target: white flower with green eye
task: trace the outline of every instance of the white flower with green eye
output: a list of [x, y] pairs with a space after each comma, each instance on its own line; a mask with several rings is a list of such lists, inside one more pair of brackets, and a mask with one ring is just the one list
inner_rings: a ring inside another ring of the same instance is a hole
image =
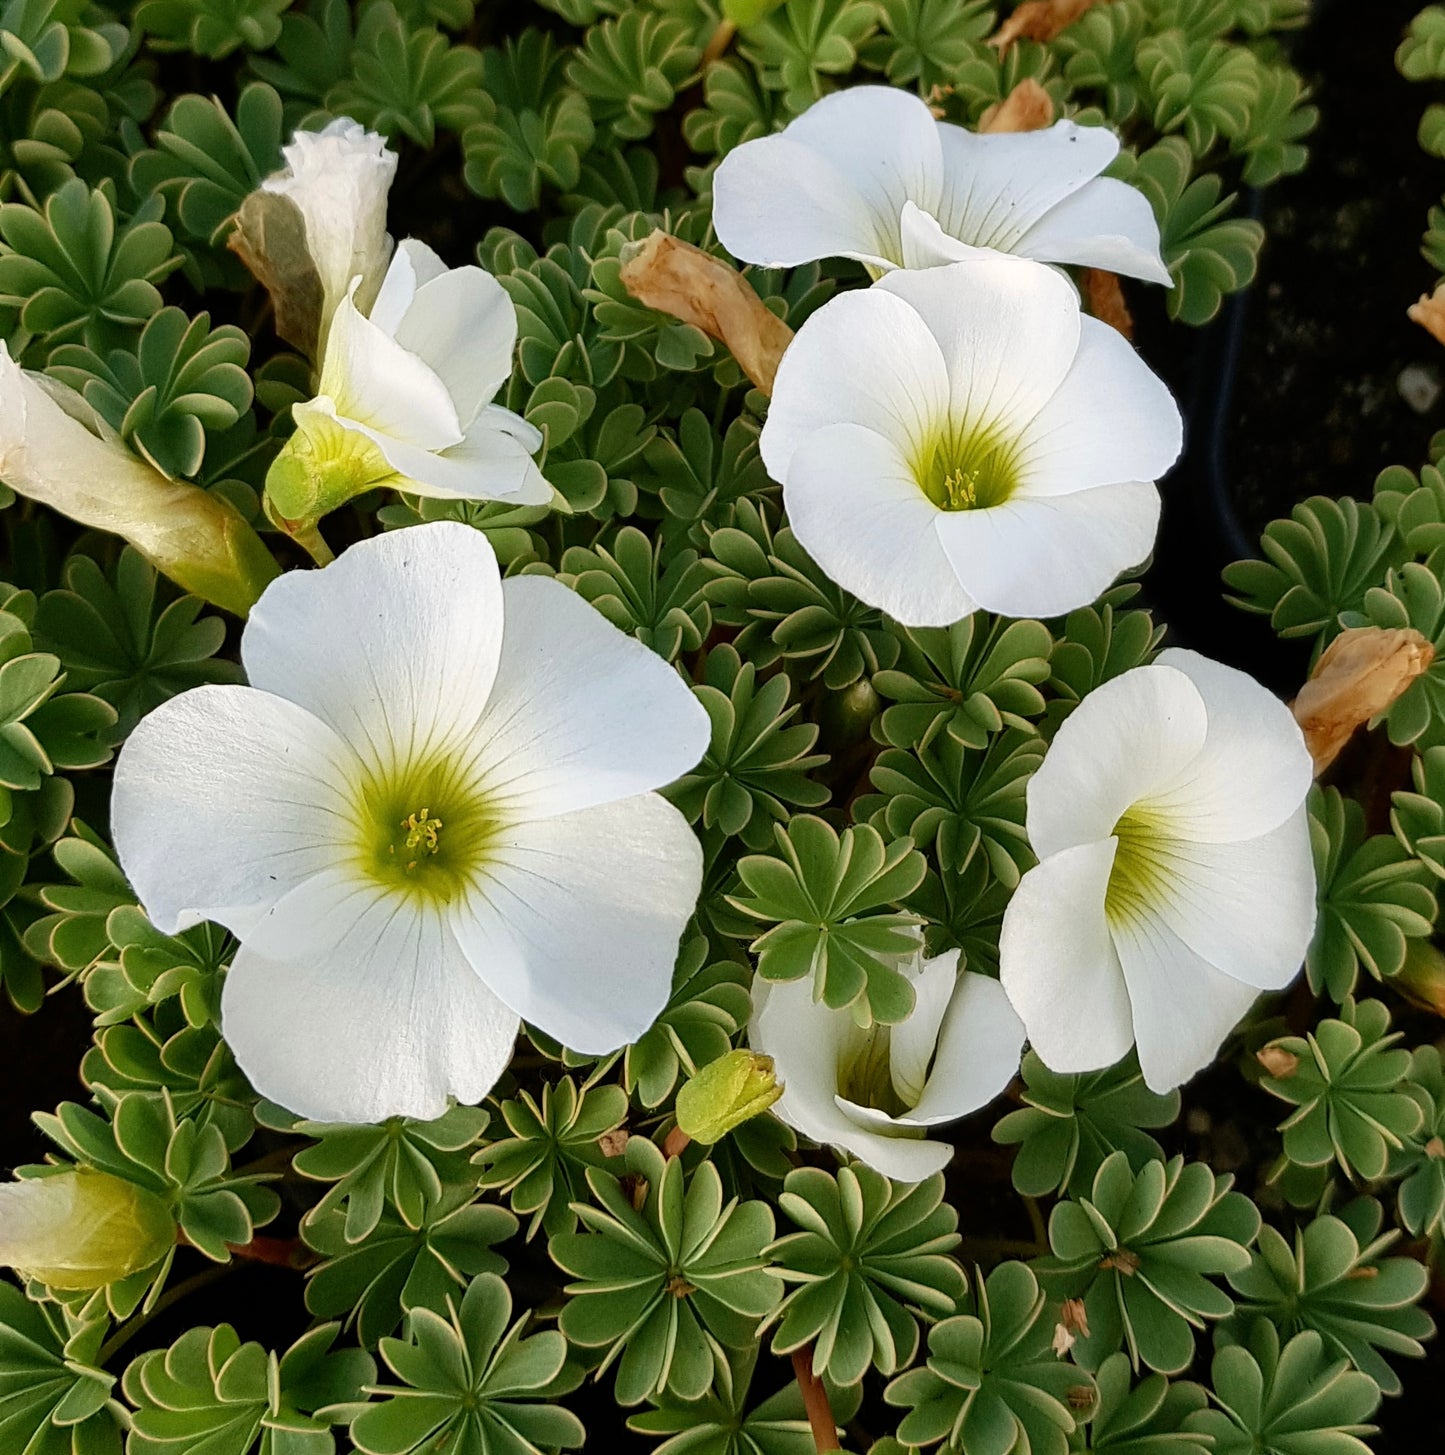
[[696, 764], [711, 737], [707, 716], [676, 671], [555, 580], [528, 575], [503, 582], [486, 536], [458, 523], [410, 527], [354, 546], [324, 570], [290, 572], [272, 585], [249, 616], [240, 647], [250, 686], [204, 686], [174, 697], [143, 719], [120, 752], [111, 814], [119, 858], [150, 918], [167, 933], [207, 919], [226, 925], [242, 942], [223, 986], [222, 1032], [258, 1092], [306, 1117], [327, 1122], [439, 1116], [448, 1097], [477, 1102], [508, 1066], [520, 1016], [579, 1052], [602, 1055], [639, 1038], [667, 1001], [678, 942], [701, 886], [702, 853], [682, 814], [654, 792]]
[[1089, 603], [1152, 549], [1161, 508], [1155, 481], [1178, 457], [1182, 441], [1181, 417], [1167, 389], [1113, 328], [1081, 314], [1074, 289], [1062, 275], [1034, 263], [1000, 259], [889, 275], [869, 289], [848, 292], [826, 304], [806, 321], [782, 357], [760, 446], [769, 473], [784, 486], [784, 505], [799, 542], [835, 582], [909, 627], [948, 626], [980, 608], [1014, 617], [1057, 615]]
[[307, 249], [321, 286], [320, 341], [325, 340], [331, 318], [358, 278], [355, 295], [358, 307], [368, 310], [379, 290], [393, 243], [386, 230], [388, 195], [397, 168], [397, 155], [387, 148], [385, 138], [349, 118], [337, 118], [318, 132], [298, 131], [282, 153], [287, 167], [262, 182], [262, 191], [289, 198], [302, 216]]
[[475, 265], [449, 269], [427, 245], [409, 238], [400, 245], [368, 315], [358, 307], [354, 290], [338, 305], [327, 337], [316, 398], [292, 407], [296, 430], [271, 467], [266, 486], [270, 508], [284, 520], [313, 522], [368, 488], [383, 486], [438, 499], [503, 499], [513, 504], [548, 504], [553, 494], [531, 457], [543, 443], [539, 430], [493, 400], [511, 373], [517, 330], [515, 306], [496, 278]]
[[897, 1025], [860, 1027], [847, 1011], [835, 1011], [814, 999], [811, 979], [772, 984], [756, 979], [749, 1039], [752, 1049], [771, 1058], [783, 1092], [773, 1109], [788, 1125], [817, 1142], [841, 1148], [896, 1181], [918, 1182], [942, 1169], [953, 1155], [949, 1143], [926, 1140], [930, 1129], [971, 1114], [1002, 1092], [1019, 1069], [1024, 1029], [997, 980], [958, 968], [958, 950], [925, 960], [920, 950], [901, 970], [911, 980], [917, 1001], [911, 1014]]
[[879, 272], [1008, 254], [1050, 263], [1087, 265], [1168, 285], [1171, 277], [1161, 258], [1159, 228], [1146, 197], [1130, 185], [1100, 175], [1120, 151], [1118, 138], [1108, 128], [1061, 121], [1041, 132], [981, 134], [938, 120], [918, 96], [888, 87], [862, 85], [822, 98], [779, 133], [747, 142], [725, 156], [714, 177], [714, 221], [719, 240], [738, 260], [784, 268], [832, 257], [851, 257]]
[[1136, 1043], [1145, 1080], [1157, 1092], [1179, 1086], [1207, 1064], [1261, 991], [1282, 989], [1295, 977], [1314, 931], [1316, 888], [1305, 802], [1314, 772], [1300, 728], [1286, 706], [1247, 675], [1188, 651], [1172, 649], [1092, 691], [1060, 728], [1027, 790], [1027, 830], [1040, 864], [1025, 874], [1005, 913], [1001, 941], [1001, 979], [1041, 1060], [1062, 1074], [1112, 1066]]

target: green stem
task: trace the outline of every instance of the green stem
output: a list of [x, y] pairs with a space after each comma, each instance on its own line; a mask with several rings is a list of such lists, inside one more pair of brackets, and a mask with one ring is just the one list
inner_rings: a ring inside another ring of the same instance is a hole
[[120, 1325], [99, 1351], [96, 1362], [98, 1367], [104, 1367], [112, 1357], [153, 1320], [189, 1294], [226, 1276], [234, 1265], [213, 1265], [201, 1270], [164, 1293], [150, 1309]]

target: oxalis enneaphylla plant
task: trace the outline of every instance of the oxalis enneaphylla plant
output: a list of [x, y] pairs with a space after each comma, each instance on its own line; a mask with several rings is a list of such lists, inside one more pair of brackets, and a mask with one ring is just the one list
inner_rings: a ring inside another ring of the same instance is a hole
[[[1160, 373], [1253, 277], [1265, 234], [1240, 195], [1302, 169], [1317, 112], [1288, 56], [1305, 0], [370, 0], [150, 0], [131, 6], [12, 0], [0, 8], [0, 575], [0, 938], [10, 1101], [37, 1131], [5, 1144], [0, 1254], [0, 1455], [824, 1455], [1347, 1455], [1372, 1449], [1382, 1406], [1419, 1378], [1445, 1269], [1445, 962], [1435, 934], [1445, 858], [1445, 438], [1356, 498], [1303, 500], [1222, 587], [1300, 649], [1293, 701], [1169, 635], [1148, 607], [1149, 565], [1187, 424]], [[1445, 28], [1432, 7], [1399, 52], [1407, 76], [1445, 77]], [[31, 1045], [71, 1047], [71, 1099], [36, 1107]]]

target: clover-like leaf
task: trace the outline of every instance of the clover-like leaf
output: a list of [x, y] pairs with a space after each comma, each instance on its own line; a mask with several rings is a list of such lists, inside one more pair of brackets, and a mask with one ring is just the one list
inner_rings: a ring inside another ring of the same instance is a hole
[[581, 1372], [567, 1362], [567, 1340], [553, 1328], [525, 1336], [528, 1313], [512, 1322], [512, 1298], [503, 1279], [486, 1272], [471, 1280], [464, 1295], [442, 1312], [420, 1307], [409, 1314], [406, 1339], [384, 1338], [379, 1353], [399, 1384], [374, 1386], [369, 1392], [381, 1397], [357, 1413], [350, 1426], [351, 1439], [364, 1455], [403, 1455], [424, 1449], [428, 1455], [530, 1455], [580, 1447], [586, 1434], [579, 1417], [554, 1402], [580, 1383]]
[[957, 1214], [945, 1201], [942, 1173], [912, 1185], [899, 1185], [864, 1165], [840, 1167], [835, 1177], [815, 1167], [790, 1172], [779, 1200], [780, 1209], [802, 1230], [780, 1238], [769, 1250], [782, 1277], [795, 1285], [772, 1317], [778, 1321], [771, 1347], [784, 1354], [812, 1343], [813, 1370], [840, 1385], [857, 1385], [871, 1365], [887, 1376], [911, 1365], [919, 1347], [918, 1318], [938, 1319], [952, 1314], [967, 1285], [961, 1268], [949, 1254], [958, 1245]]
[[144, 0], [135, 7], [135, 24], [160, 49], [183, 49], [214, 60], [223, 58], [241, 47], [262, 51], [274, 45], [281, 31], [280, 17], [293, 0]]
[[1103, 1161], [1087, 1197], [1060, 1202], [1050, 1215], [1049, 1234], [1053, 1255], [1035, 1264], [1045, 1285], [1054, 1296], [1083, 1299], [1088, 1332], [1080, 1332], [1074, 1349], [1081, 1363], [1094, 1367], [1123, 1344], [1135, 1369], [1143, 1365], [1167, 1375], [1184, 1370], [1194, 1358], [1194, 1331], [1233, 1312], [1233, 1300], [1208, 1276], [1240, 1272], [1249, 1266], [1249, 1249], [1261, 1224], [1258, 1210], [1244, 1195], [1230, 1190], [1232, 1178], [1215, 1174], [1204, 1163], [1150, 1160], [1135, 1174], [1122, 1150]]
[[713, 1380], [713, 1344], [742, 1349], [755, 1338], [759, 1319], [775, 1308], [783, 1290], [765, 1255], [774, 1231], [772, 1212], [763, 1201], [725, 1200], [721, 1177], [712, 1162], [704, 1162], [687, 1178], [679, 1158], [664, 1159], [659, 1149], [645, 1138], [633, 1137], [626, 1148], [629, 1170], [646, 1181], [646, 1196], [639, 1209], [617, 1178], [596, 1169], [586, 1174], [592, 1200], [574, 1205], [585, 1232], [553, 1235], [548, 1246], [554, 1260], [571, 1278], [559, 1325], [569, 1341], [581, 1347], [605, 1349], [598, 1374], [617, 1364], [614, 1398], [625, 1407], [668, 1391], [682, 1399], [701, 1399]]
[[915, 1001], [910, 983], [888, 962], [917, 949], [916, 917], [890, 908], [916, 890], [925, 873], [925, 861], [906, 838], [887, 843], [877, 829], [861, 824], [837, 833], [823, 819], [801, 814], [776, 831], [778, 849], [775, 855], [749, 855], [736, 866], [746, 893], [728, 901], [744, 914], [772, 925], [750, 946], [758, 958], [758, 973], [766, 979], [787, 981], [812, 975], [815, 994], [836, 1010], [856, 1005], [860, 1012], [890, 1025], [906, 1017]]
[[1408, 1088], [1420, 1103], [1423, 1116], [1421, 1126], [1391, 1158], [1390, 1177], [1399, 1179], [1398, 1204], [1401, 1224], [1414, 1236], [1435, 1237], [1445, 1230], [1445, 1068], [1439, 1048], [1428, 1044], [1417, 1047], [1411, 1055]]
[[1064, 1191], [1076, 1198], [1087, 1197], [1099, 1168], [1114, 1151], [1124, 1152], [1132, 1169], [1138, 1173], [1148, 1161], [1163, 1158], [1158, 1143], [1144, 1130], [1168, 1126], [1178, 1119], [1180, 1092], [1154, 1093], [1145, 1084], [1136, 1058], [1132, 1053], [1115, 1067], [1093, 1073], [1063, 1074], [1050, 1071], [1033, 1051], [1028, 1051], [1021, 1066], [1024, 1106], [1003, 1116], [993, 1127], [994, 1142], [1020, 1147], [1012, 1168], [1013, 1185], [1024, 1195], [1038, 1197]]
[[785, 104], [796, 113], [823, 94], [823, 77], [851, 72], [858, 60], [860, 49], [879, 27], [881, 7], [872, 0], [790, 0], [750, 27], [739, 45], [740, 53], [753, 65], [766, 88], [785, 92]]
[[666, 110], [702, 55], [689, 26], [683, 20], [640, 7], [628, 7], [619, 15], [593, 26], [567, 66], [567, 79], [586, 98], [597, 121], [606, 123], [617, 138], [633, 140], [647, 136], [653, 129], [655, 114]]
[[1206, 1389], [1190, 1381], [1172, 1381], [1153, 1373], [1135, 1383], [1128, 1356], [1118, 1351], [1104, 1360], [1095, 1374], [1097, 1402], [1087, 1428], [1082, 1449], [1092, 1455], [1211, 1455], [1212, 1447], [1206, 1436], [1191, 1438], [1187, 1433], [1191, 1419], [1208, 1406]]
[[1357, 618], [1352, 614], [1345, 620], [1348, 625], [1369, 625], [1388, 628], [1412, 627], [1429, 640], [1436, 651], [1432, 662], [1381, 715], [1391, 741], [1398, 745], [1412, 744], [1421, 751], [1445, 743], [1445, 580], [1445, 550], [1433, 552], [1425, 563], [1409, 562], [1390, 571], [1385, 584], [1367, 590]]

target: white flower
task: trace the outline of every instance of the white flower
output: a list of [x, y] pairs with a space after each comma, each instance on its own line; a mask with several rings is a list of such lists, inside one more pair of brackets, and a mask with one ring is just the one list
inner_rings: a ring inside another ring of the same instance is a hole
[[1160, 513], [1155, 479], [1177, 459], [1183, 437], [1180, 416], [1167, 390], [1114, 329], [1082, 314], [1067, 279], [1040, 264], [997, 259], [889, 275], [870, 289], [847, 292], [811, 315], [783, 356], [760, 442], [770, 475], [784, 485], [784, 501], [796, 538], [834, 581], [909, 627], [949, 625], [979, 608], [1012, 616], [1053, 616], [1086, 604], [1151, 551]]
[[997, 981], [974, 972], [958, 973], [958, 950], [925, 961], [920, 952], [901, 971], [911, 979], [917, 1000], [910, 1016], [898, 1025], [860, 1028], [847, 1011], [835, 1011], [813, 998], [811, 978], [776, 984], [754, 981], [755, 1012], [748, 1032], [752, 1049], [770, 1057], [784, 1093], [773, 1109], [785, 1122], [814, 1141], [840, 1147], [896, 1181], [917, 1182], [942, 1169], [953, 1155], [950, 1144], [926, 1140], [928, 1129], [969, 1115], [1001, 1093], [1018, 1070], [1024, 1037], [1023, 1026]]
[[823, 97], [778, 134], [747, 142], [726, 155], [714, 177], [714, 219], [718, 238], [737, 259], [783, 268], [835, 256], [858, 259], [876, 270], [927, 267], [1001, 252], [1053, 263], [1093, 266], [1169, 285], [1171, 278], [1161, 259], [1158, 225], [1145, 196], [1123, 182], [1099, 176], [1120, 150], [1117, 137], [1106, 128], [1061, 121], [1044, 131], [984, 135], [936, 120], [924, 101], [899, 89], [864, 85]]
[[323, 289], [320, 340], [325, 340], [330, 320], [357, 278], [357, 304], [366, 311], [376, 297], [392, 246], [386, 227], [388, 193], [396, 171], [397, 155], [388, 149], [384, 138], [348, 118], [335, 119], [319, 132], [297, 131], [290, 145], [281, 149], [287, 168], [262, 182], [263, 191], [285, 196], [297, 206], [304, 223], [307, 246]]
[[1136, 668], [1094, 690], [1062, 725], [1027, 789], [1027, 830], [1040, 863], [1024, 876], [1005, 913], [1001, 943], [1001, 978], [1042, 1061], [1060, 1073], [1084, 1072], [1112, 1065], [1136, 1043], [1145, 1081], [1158, 1092], [1180, 1085], [1206, 1064], [1261, 991], [1281, 989], [1296, 975], [1313, 932], [1317, 903], [1305, 803], [1313, 767], [1299, 727], [1286, 707], [1247, 675], [1188, 651], [1167, 650], [1150, 666]]
[[312, 1119], [354, 1121], [440, 1115], [448, 1097], [477, 1102], [507, 1066], [521, 1016], [579, 1052], [609, 1053], [643, 1034], [667, 1000], [678, 941], [701, 884], [702, 852], [681, 814], [653, 791], [696, 764], [711, 736], [706, 714], [675, 671], [557, 581], [527, 575], [503, 582], [486, 536], [456, 522], [411, 527], [354, 546], [324, 570], [289, 572], [269, 588], [248, 619], [240, 648], [251, 686], [204, 686], [174, 697], [142, 721], [123, 748], [115, 774], [112, 821], [121, 862], [152, 920], [166, 933], [208, 918], [227, 926], [242, 942], [223, 986], [222, 1032], [260, 1093]]
[[175, 1246], [177, 1229], [165, 1202], [149, 1190], [108, 1174], [84, 1166], [29, 1180], [0, 1184], [0, 1262], [61, 1291], [97, 1289], [156, 1264]]
[[511, 372], [518, 323], [513, 302], [494, 277], [474, 265], [449, 270], [429, 247], [409, 238], [399, 246], [368, 318], [349, 295], [338, 306], [327, 341], [316, 399], [293, 407], [296, 431], [268, 475], [267, 491], [281, 517], [315, 520], [372, 485], [385, 485], [420, 495], [446, 499], [504, 499], [513, 504], [546, 504], [553, 494], [531, 457], [543, 442], [539, 430], [492, 400]]
[[168, 478], [133, 453], [81, 395], [47, 376], [20, 369], [0, 340], [0, 480], [20, 494], [57, 511], [87, 527], [118, 535], [132, 543], [151, 564], [191, 593], [243, 616], [278, 571], [277, 563], [255, 532], [227, 502], [191, 483]]

